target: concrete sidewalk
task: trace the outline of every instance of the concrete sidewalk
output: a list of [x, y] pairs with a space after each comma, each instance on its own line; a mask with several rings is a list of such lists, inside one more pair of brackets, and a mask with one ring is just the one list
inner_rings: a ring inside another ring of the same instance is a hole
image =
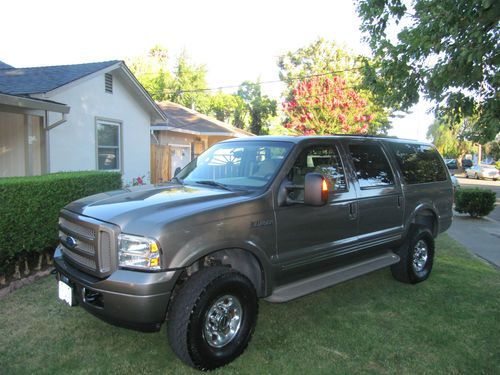
[[472, 253], [493, 264], [496, 268], [500, 269], [500, 223], [490, 218], [482, 218], [476, 219], [472, 218], [468, 215], [464, 215], [455, 213], [452, 226], [447, 232], [451, 237], [463, 245]]

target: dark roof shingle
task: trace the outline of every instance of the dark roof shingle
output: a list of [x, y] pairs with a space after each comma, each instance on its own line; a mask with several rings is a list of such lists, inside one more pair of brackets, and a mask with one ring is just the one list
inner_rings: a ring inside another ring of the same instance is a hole
[[0, 69], [0, 92], [16, 95], [21, 95], [42, 93], [46, 93], [71, 82], [120, 62], [118, 59], [111, 61], [70, 65], [24, 68], [10, 68]]
[[10, 69], [14, 68], [12, 66], [7, 64], [2, 61], [0, 61], [0, 70], [3, 69]]
[[202, 133], [238, 133], [246, 135], [253, 135], [253, 134], [232, 126], [223, 122], [189, 109], [179, 104], [167, 101], [157, 103], [164, 113], [168, 120], [168, 124], [156, 124], [159, 125], [168, 125], [169, 127]]

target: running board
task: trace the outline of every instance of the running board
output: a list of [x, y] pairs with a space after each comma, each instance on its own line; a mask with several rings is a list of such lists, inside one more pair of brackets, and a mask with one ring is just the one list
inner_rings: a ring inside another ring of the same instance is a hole
[[385, 254], [357, 263], [352, 264], [329, 272], [304, 279], [276, 288], [272, 295], [266, 298], [266, 301], [279, 303], [289, 301], [334, 285], [357, 277], [368, 273], [391, 265], [396, 263], [400, 260], [399, 256], [390, 251]]

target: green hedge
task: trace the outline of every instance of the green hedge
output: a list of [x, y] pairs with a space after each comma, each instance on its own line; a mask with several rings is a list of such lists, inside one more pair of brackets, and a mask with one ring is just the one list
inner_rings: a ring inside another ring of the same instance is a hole
[[34, 253], [41, 252], [56, 245], [58, 240], [58, 217], [60, 209], [69, 203], [82, 197], [102, 192], [122, 188], [121, 173], [109, 172], [84, 171], [86, 172], [68, 172], [28, 177], [18, 177], [0, 178], [0, 274], [5, 273], [8, 267], [21, 256], [30, 255]]
[[487, 189], [476, 188], [474, 189], [458, 189], [455, 194], [455, 211], [462, 213], [467, 213], [473, 217], [479, 217], [488, 215], [495, 207], [496, 193]]

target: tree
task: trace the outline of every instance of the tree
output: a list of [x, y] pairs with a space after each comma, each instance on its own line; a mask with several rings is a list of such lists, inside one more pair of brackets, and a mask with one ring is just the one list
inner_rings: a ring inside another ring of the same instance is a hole
[[167, 89], [171, 84], [172, 76], [168, 68], [168, 50], [158, 44], [150, 49], [146, 57], [139, 57], [132, 59], [127, 59], [127, 65], [138, 80], [150, 94], [154, 100], [161, 101], [166, 99]]
[[206, 73], [206, 66], [190, 63], [187, 52], [184, 50], [179, 56], [174, 71], [173, 78], [168, 87], [166, 96], [167, 100], [178, 103], [190, 108], [194, 108], [198, 111], [204, 113], [208, 113], [209, 109], [209, 95], [207, 90]]
[[186, 50], [182, 52], [177, 59], [176, 64], [172, 72], [168, 69], [168, 50], [158, 45], [152, 48], [146, 57], [141, 57], [127, 60], [127, 64], [138, 80], [150, 94], [154, 100], [160, 101], [167, 100], [189, 107], [196, 107], [197, 110], [203, 113], [208, 113], [209, 109], [209, 97], [207, 89], [206, 76], [206, 69], [204, 65], [199, 65], [190, 63]]
[[268, 96], [262, 95], [261, 90], [260, 82], [256, 82], [244, 81], [238, 90], [238, 94], [244, 101], [250, 115], [250, 131], [257, 135], [265, 134], [265, 130], [268, 124], [268, 121], [271, 117], [276, 115], [276, 107], [277, 105], [275, 100], [269, 98]]
[[[351, 89], [356, 91], [356, 95], [366, 101], [367, 110], [372, 116], [370, 131], [372, 133], [385, 133], [390, 126], [389, 117], [391, 111], [375, 100], [371, 91], [362, 86], [363, 82], [362, 72], [360, 69], [362, 57], [355, 54], [344, 47], [341, 47], [334, 42], [320, 38], [310, 44], [295, 51], [290, 51], [279, 57], [278, 63], [280, 79], [284, 81], [287, 85], [286, 91], [284, 95], [289, 101], [293, 95], [293, 91], [297, 86], [297, 82], [308, 82], [310, 78], [319, 77], [336, 77], [344, 82], [345, 89]], [[328, 112], [328, 107], [323, 110]]]
[[368, 102], [353, 90], [348, 88], [345, 79], [335, 76], [331, 79], [327, 77], [313, 77], [296, 84], [289, 99], [283, 103], [283, 109], [287, 119], [284, 127], [295, 133], [306, 135], [319, 135], [349, 133], [365, 133], [372, 132], [377, 129], [370, 125], [374, 118], [368, 111]]
[[459, 159], [459, 164], [465, 154], [474, 151], [474, 146], [473, 142], [464, 139], [464, 135], [467, 124], [459, 125], [455, 124], [450, 128], [449, 121], [437, 119], [428, 127], [427, 136], [436, 147], [441, 154], [445, 157]]
[[237, 115], [238, 108], [247, 108], [242, 98], [237, 95], [233, 94], [227, 94], [220, 91], [210, 96], [210, 100], [209, 105], [210, 114], [213, 114], [219, 121], [228, 122], [232, 122], [234, 125], [235, 118], [239, 113]]
[[[364, 61], [364, 81], [366, 86], [371, 88], [384, 105], [405, 111], [419, 101], [420, 93], [435, 103], [435, 112], [440, 119], [447, 119], [450, 125], [461, 123], [465, 119], [474, 120], [470, 127], [471, 135], [480, 143], [493, 139], [500, 130], [500, 96], [498, 91], [500, 52], [500, 8], [497, 2], [490, 0], [477, 1], [463, 0], [357, 0], [357, 10], [362, 22], [361, 28], [373, 52], [374, 61]], [[399, 31], [395, 37], [390, 31], [395, 28]]]

